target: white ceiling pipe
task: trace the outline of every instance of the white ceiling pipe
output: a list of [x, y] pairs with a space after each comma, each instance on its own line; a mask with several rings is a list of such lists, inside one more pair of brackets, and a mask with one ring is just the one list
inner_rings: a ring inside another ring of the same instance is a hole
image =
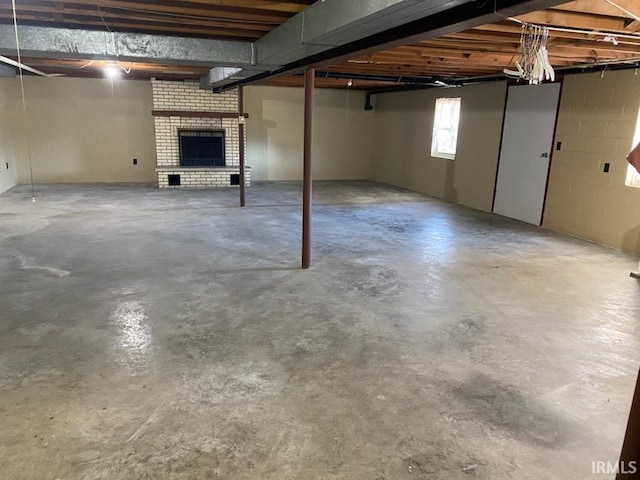
[[51, 75], [31, 67], [7, 57], [0, 55], [0, 62], [10, 65], [35, 74], [41, 76], [48, 77], [55, 76], [57, 75]]

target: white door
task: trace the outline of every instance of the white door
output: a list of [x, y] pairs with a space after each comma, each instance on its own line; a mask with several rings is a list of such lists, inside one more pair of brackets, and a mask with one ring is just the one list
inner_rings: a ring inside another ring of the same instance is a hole
[[494, 213], [536, 225], [541, 224], [558, 104], [561, 84], [555, 83], [538, 85], [509, 86], [503, 131], [503, 135], [495, 196]]

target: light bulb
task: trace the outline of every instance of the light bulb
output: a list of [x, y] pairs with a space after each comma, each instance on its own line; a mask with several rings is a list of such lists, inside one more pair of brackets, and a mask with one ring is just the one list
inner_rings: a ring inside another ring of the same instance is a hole
[[104, 68], [104, 72], [107, 77], [112, 79], [115, 78], [119, 77], [121, 74], [121, 70], [115, 62], [109, 62]]
[[348, 88], [349, 87], [352, 87], [353, 83], [352, 79], [349, 79], [347, 83]]

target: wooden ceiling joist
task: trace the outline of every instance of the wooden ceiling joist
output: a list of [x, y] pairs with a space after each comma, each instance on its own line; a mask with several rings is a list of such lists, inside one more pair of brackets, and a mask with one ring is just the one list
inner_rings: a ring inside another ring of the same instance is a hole
[[[19, 24], [74, 28], [246, 41], [255, 41], [311, 4], [313, 0], [176, 0], [164, 2], [153, 0], [19, 0], [17, 4]], [[349, 61], [327, 62], [319, 68], [342, 74], [400, 77], [405, 76], [441, 77], [447, 79], [465, 78], [486, 75], [500, 75], [504, 67], [513, 67], [513, 61], [518, 58], [522, 25], [506, 18], [501, 21], [446, 35], [442, 37], [354, 58]], [[636, 0], [614, 0], [622, 9], [615, 7], [605, 0], [575, 0], [541, 11], [534, 12], [518, 17], [520, 21], [567, 29], [568, 31], [551, 30], [548, 44], [549, 56], [553, 66], [560, 69], [603, 62], [624, 62], [640, 58], [640, 22], [628, 12], [640, 14], [640, 3]], [[196, 79], [205, 74], [207, 68], [139, 62], [131, 65], [130, 79], [147, 77]], [[100, 76], [102, 67], [99, 61], [87, 66], [87, 61], [64, 59], [34, 59], [27, 59], [36, 67], [50, 73], [62, 73], [75, 76]], [[301, 85], [301, 79], [291, 75], [266, 80], [262, 83], [276, 85]], [[0, 2], [0, 23], [11, 23], [13, 19], [10, 2]], [[346, 82], [340, 79], [318, 79], [318, 86], [346, 88]], [[381, 81], [354, 81], [354, 88], [380, 87]], [[605, 34], [615, 36], [615, 41], [604, 41]]]

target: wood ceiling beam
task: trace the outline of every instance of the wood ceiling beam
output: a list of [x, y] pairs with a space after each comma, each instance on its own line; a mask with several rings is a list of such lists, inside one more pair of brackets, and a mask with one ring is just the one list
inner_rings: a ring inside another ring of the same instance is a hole
[[[254, 31], [239, 30], [231, 28], [217, 28], [213, 31], [211, 28], [201, 27], [175, 26], [176, 24], [168, 23], [163, 25], [159, 28], [149, 28], [139, 23], [135, 24], [119, 21], [109, 23], [109, 27], [115, 30], [121, 30], [134, 33], [141, 33], [150, 34], [157, 33], [178, 35], [179, 34], [191, 37], [199, 37], [215, 39], [250, 41], [260, 37], [260, 34]], [[93, 30], [100, 30], [107, 31], [104, 25], [100, 20], [90, 21], [80, 19], [70, 18], [66, 18], [65, 22], [66, 28], [71, 28], [75, 27], [80, 28], [94, 27]], [[11, 15], [0, 13], [0, 23], [9, 24], [12, 18]], [[51, 26], [49, 22], [33, 20], [28, 23], [34, 26]], [[158, 22], [152, 25], [158, 26]]]
[[54, 1], [53, 6], [53, 17], [55, 21], [59, 22], [63, 22], [64, 16], [64, 2], [60, 1]]
[[[428, 68], [440, 66], [457, 66], [461, 69], [476, 67], [480, 68], [485, 67], [494, 69], [497, 68], [501, 69], [513, 66], [512, 57], [505, 56], [503, 57], [492, 57], [482, 61], [477, 61], [471, 62], [448, 58], [440, 58], [426, 59], [422, 64], [407, 64], [399, 62], [379, 62], [342, 64], [344, 68], [352, 68], [356, 67], [381, 69], [388, 68], [414, 70], [427, 70]], [[567, 66], [576, 64], [576, 58], [553, 58], [551, 63], [555, 66]], [[588, 57], [583, 57], [585, 61], [589, 61]]]
[[540, 25], [551, 25], [569, 28], [588, 29], [610, 31], [623, 31], [627, 23], [624, 18], [614, 17], [609, 17], [587, 14], [583, 13], [553, 10], [545, 10], [522, 15], [517, 17], [519, 20]]
[[[411, 68], [437, 64], [457, 62], [463, 69], [465, 65], [500, 65], [504, 68], [512, 65], [514, 61], [519, 59], [519, 53], [514, 57], [514, 52], [509, 50], [485, 52], [471, 54], [462, 51], [439, 49], [425, 49], [419, 57], [412, 55], [399, 55], [392, 52], [384, 52], [355, 59], [347, 64], [352, 65], [375, 64], [379, 66], [388, 65], [393, 65], [405, 68]], [[625, 60], [638, 57], [640, 53], [634, 50], [615, 51], [611, 50], [587, 48], [579, 49], [572, 46], [558, 46], [549, 51], [550, 62], [555, 66], [560, 66], [591, 63], [604, 60]]]
[[[640, 56], [640, 45], [628, 45], [620, 44], [616, 46], [611, 43], [606, 43], [602, 42], [596, 45], [593, 42], [583, 41], [563, 44], [556, 44], [550, 45], [548, 50], [550, 59], [553, 61], [569, 60], [602, 59], [626, 59]], [[511, 57], [516, 53], [515, 60], [521, 54], [514, 49], [495, 47], [489, 51], [477, 51], [473, 52], [467, 48], [462, 51], [469, 53], [469, 59], [477, 58], [479, 62], [500, 54]], [[442, 56], [450, 56], [443, 50]], [[438, 56], [437, 51], [430, 54]], [[405, 59], [408, 57], [400, 57], [399, 58]], [[380, 58], [375, 56], [372, 58]]]
[[427, 61], [450, 60], [456, 60], [464, 63], [475, 64], [480, 64], [484, 62], [507, 61], [513, 57], [513, 52], [508, 52], [500, 53], [496, 52], [472, 54], [460, 51], [435, 51], [426, 49], [419, 57], [395, 55], [391, 53], [386, 54], [384, 53], [357, 58], [357, 62], [381, 62], [414, 65], [420, 65]]
[[[627, 18], [627, 15], [621, 10], [609, 4], [602, 0], [581, 0], [577, 1], [572, 1], [551, 8], [557, 10], [591, 14], [596, 15], [619, 17]], [[622, 7], [632, 12], [638, 12], [640, 15], [640, 9], [637, 0], [616, 0], [616, 3]]]
[[[521, 31], [521, 26], [515, 22], [505, 21], [506, 22], [501, 22], [479, 26], [471, 30], [476, 31], [486, 31], [506, 33], [513, 35], [517, 35], [519, 39]], [[552, 30], [548, 33], [550, 37], [556, 37], [571, 38], [584, 39], [587, 35], [583, 33], [573, 32]], [[622, 34], [632, 32], [628, 24], [624, 31], [617, 31]], [[571, 29], [572, 28], [577, 28], [570, 25], [567, 25], [561, 28]], [[615, 30], [610, 32], [615, 35]], [[608, 31], [606, 30], [596, 30], [599, 31]], [[638, 37], [640, 41], [640, 34]]]
[[[640, 34], [637, 41], [626, 38], [618, 38], [618, 47], [609, 42], [604, 42], [602, 36], [597, 36], [591, 39], [587, 36], [579, 33], [561, 32], [551, 31], [549, 39], [548, 46], [571, 44], [582, 49], [587, 48], [600, 49], [625, 52], [623, 51], [633, 52], [640, 48]], [[496, 25], [487, 25], [463, 32], [446, 36], [442, 39], [454, 39], [454, 41], [463, 40], [467, 41], [463, 48], [474, 49], [474, 43], [483, 47], [490, 45], [505, 44], [509, 43], [518, 45], [520, 41], [520, 34], [504, 34], [502, 25], [496, 30]], [[424, 45], [423, 41], [420, 45]]]
[[[288, 75], [290, 76], [280, 76], [257, 82], [256, 85], [263, 86], [301, 88], [304, 83], [303, 77]], [[343, 79], [337, 79], [316, 77], [316, 87], [323, 88], [338, 88], [343, 89], [347, 87], [347, 80]], [[380, 82], [360, 80], [353, 80], [352, 90], [370, 89], [387, 87], [394, 85], [387, 82]], [[401, 83], [400, 85], [405, 85]]]
[[626, 32], [634, 32], [632, 33], [640, 32], [640, 21], [636, 20], [632, 21], [625, 29]]
[[[558, 47], [563, 47], [561, 51], [569, 51], [568, 49], [573, 47], [576, 54], [586, 49], [635, 54], [640, 54], [640, 36], [637, 42], [630, 40], [620, 39], [617, 46], [610, 42], [604, 42], [601, 37], [593, 40], [588, 40], [584, 36], [579, 39], [566, 38], [560, 37], [550, 39], [548, 43], [548, 49], [551, 53]], [[454, 40], [444, 40], [422, 44], [426, 48], [446, 48], [473, 52], [510, 51], [515, 52], [519, 45], [519, 41], [514, 41], [513, 43], [497, 42], [493, 39], [474, 37], [473, 33], [464, 33], [459, 36], [468, 41], [461, 42]]]
[[[68, 8], [64, 10], [65, 20], [62, 22], [58, 22], [59, 13], [49, 8], [42, 10], [32, 6], [32, 10], [27, 13], [24, 7], [19, 20], [42, 23], [46, 21], [46, 14], [50, 15], [51, 20], [61, 24], [75, 24], [100, 26], [102, 30], [113, 25], [127, 25], [161, 33], [170, 29], [182, 28], [175, 31], [186, 31], [190, 28], [197, 27], [204, 27], [218, 29], [225, 31], [234, 31], [243, 32], [242, 37], [253, 36], [258, 37], [271, 30], [274, 26], [237, 22], [220, 22], [215, 20], [199, 19], [190, 19], [180, 22], [180, 27], [175, 27], [176, 23], [165, 17], [156, 17], [144, 15], [130, 15], [122, 16], [108, 12], [101, 14], [96, 11], [79, 10]], [[12, 14], [0, 8], [0, 18], [13, 18]], [[204, 29], [200, 29], [201, 33], [206, 33]]]
[[[386, 56], [382, 55], [376, 55], [369, 57], [361, 58], [356, 61], [348, 63], [355, 64], [368, 62], [375, 63], [404, 65], [409, 66], [419, 66], [429, 62], [448, 61], [457, 61], [463, 65], [479, 65], [488, 64], [492, 65], [501, 64], [505, 67], [512, 64], [514, 60], [519, 60], [519, 55], [514, 57], [513, 52], [492, 52], [485, 54], [474, 54], [469, 56], [463, 53], [436, 52], [431, 54], [425, 54], [418, 59], [402, 57], [390, 55]], [[612, 52], [597, 52], [592, 50], [590, 51], [583, 51], [578, 54], [574, 51], [564, 51], [554, 52], [550, 54], [550, 61], [553, 63], [565, 62], [569, 64], [578, 59], [596, 58], [619, 59], [623, 59], [632, 58], [636, 55], [630, 53]]]
[[389, 66], [373, 65], [353, 65], [338, 64], [327, 67], [327, 70], [343, 73], [354, 73], [365, 74], [369, 73], [382, 74], [391, 74], [399, 76], [405, 75], [422, 76], [432, 76], [445, 72], [459, 75], [465, 72], [490, 72], [501, 71], [503, 67], [498, 67], [491, 65], [473, 65], [458, 63], [451, 63], [444, 62], [436, 64], [426, 64], [420, 67], [408, 67], [405, 65]]
[[501, 39], [493, 38], [487, 39], [475, 36], [473, 33], [468, 34], [462, 32], [454, 37], [446, 37], [433, 41], [426, 42], [419, 47], [422, 48], [428, 47], [437, 48], [441, 46], [444, 48], [462, 49], [472, 51], [492, 51], [495, 49], [511, 49], [515, 50], [520, 44], [519, 38], [507, 39]]
[[[135, 0], [137, 1], [119, 2], [120, 3], [136, 4], [136, 6], [145, 4], [154, 8], [159, 3], [178, 8], [197, 8], [202, 6], [220, 11], [244, 13], [254, 15], [260, 15], [266, 12], [281, 13], [291, 16], [306, 8], [313, 1], [301, 2], [267, 1], [245, 0], [166, 0], [159, 2], [156, 0]], [[107, 7], [113, 0], [76, 0], [76, 3], [99, 5]]]
[[[297, 13], [316, 0], [284, 1], [269, 0], [267, 1], [245, 0], [170, 0], [162, 3], [181, 5], [202, 5], [213, 6], [230, 11], [234, 11], [257, 12], [266, 10], [270, 11], [285, 12], [291, 14]], [[155, 0], [137, 0], [136, 3], [147, 3], [152, 4], [159, 3]]]
[[[85, 0], [77, 1], [64, 2], [66, 7], [70, 8], [97, 11], [112, 8], [123, 12], [153, 14], [161, 13], [175, 15], [177, 21], [183, 16], [193, 16], [216, 17], [237, 20], [264, 21], [279, 24], [285, 21], [298, 11], [281, 11], [270, 9], [231, 9], [206, 2], [202, 3], [178, 2], [158, 2], [118, 0]], [[49, 8], [53, 5], [53, 1], [41, 0], [21, 0], [17, 5], [18, 9], [22, 6]]]
[[[114, 31], [127, 31], [163, 35], [177, 35], [254, 41], [310, 4], [311, 0], [172, 0], [158, 2], [151, 0], [71, 0], [20, 0], [17, 4], [20, 21], [43, 26], [63, 25], [69, 27], [105, 30], [103, 19]], [[499, 75], [504, 67], [512, 66], [519, 53], [521, 25], [505, 20], [499, 22], [384, 51], [358, 57], [353, 61], [330, 64], [326, 70], [347, 74], [394, 76], [436, 76], [453, 79], [472, 76]], [[623, 12], [601, 0], [578, 0], [518, 17], [527, 22], [590, 30], [627, 33], [640, 31], [640, 22], [631, 22]], [[558, 68], [593, 63], [605, 60], [624, 60], [640, 56], [640, 39], [619, 39], [618, 45], [602, 41], [602, 37], [589, 38], [584, 34], [551, 31], [548, 46], [551, 64]], [[131, 63], [132, 73], [126, 78], [147, 78], [152, 75], [161, 78], [197, 78], [207, 71], [205, 67], [143, 63], [144, 61]], [[102, 76], [103, 62], [96, 61], [90, 65], [77, 59], [25, 59], [25, 63], [34, 65], [46, 72], [62, 72], [74, 76]], [[284, 76], [264, 83], [283, 85], [301, 85], [301, 78]], [[12, 18], [9, 2], [0, 2], [0, 23], [9, 23]], [[346, 81], [339, 79], [319, 79], [317, 85], [346, 88]], [[615, 0], [630, 11], [640, 10], [640, 2], [636, 0]], [[386, 82], [369, 82], [368, 85], [389, 86]], [[358, 80], [357, 85], [366, 85]]]
[[472, 42], [482, 42], [487, 43], [517, 45], [520, 43], [520, 35], [515, 35], [498, 32], [484, 32], [480, 30], [473, 29], [447, 35], [441, 38], [442, 40], [447, 41], [470, 40], [469, 45], [470, 47]]
[[[51, 7], [27, 5], [21, 5], [18, 9], [18, 19], [32, 21], [46, 21], [48, 17], [58, 23], [64, 23], [63, 16], [71, 17], [77, 20], [98, 21], [102, 24], [103, 18], [107, 25], [111, 22], [140, 22], [145, 25], [159, 24], [158, 29], [175, 18], [164, 16], [156, 16], [138, 13], [124, 14], [120, 11], [108, 10], [79, 9], [66, 7]], [[220, 21], [203, 17], [180, 18], [180, 23], [185, 26], [189, 25], [238, 29], [243, 30], [255, 30], [259, 32], [268, 32], [276, 25], [272, 24], [250, 23], [239, 21]], [[11, 5], [0, 5], [0, 15], [12, 15]], [[55, 2], [61, 5], [63, 2]]]
[[586, 50], [601, 52], [607, 54], [627, 54], [631, 56], [640, 56], [640, 38], [638, 43], [633, 43], [619, 42], [617, 46], [610, 42], [581, 40], [561, 40], [559, 39], [548, 46], [550, 52], [555, 51], [571, 53], [578, 55]]

